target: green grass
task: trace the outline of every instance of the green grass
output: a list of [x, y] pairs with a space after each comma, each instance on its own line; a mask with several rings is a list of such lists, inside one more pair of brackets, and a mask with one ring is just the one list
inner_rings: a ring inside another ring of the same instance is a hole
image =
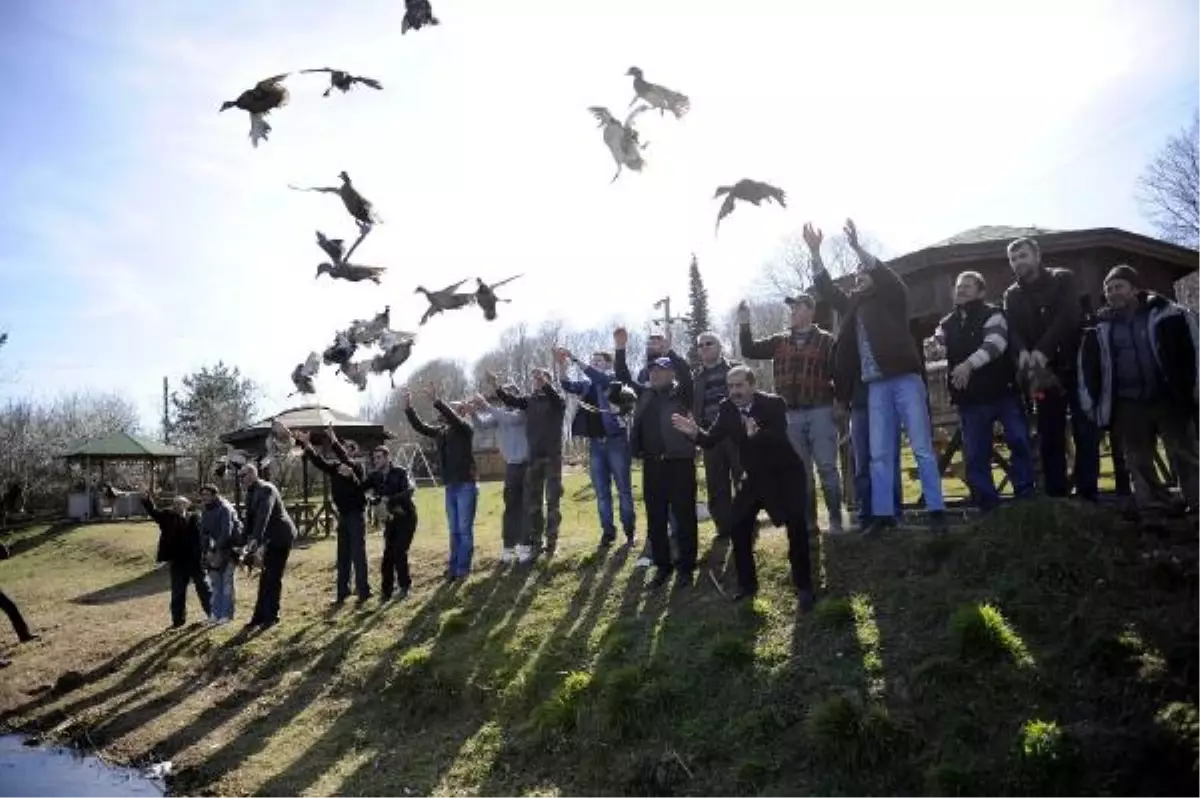
[[[814, 562], [824, 562], [823, 598], [810, 616], [797, 617], [788, 578], [784, 535], [766, 528], [759, 543], [760, 595], [749, 605], [733, 604], [704, 576], [687, 592], [648, 593], [628, 551], [595, 554], [595, 514], [583, 476], [567, 477], [559, 558], [530, 568], [499, 566], [499, 485], [483, 485], [474, 574], [463, 585], [442, 585], [446, 537], [439, 490], [419, 491], [422, 521], [413, 550], [414, 590], [403, 604], [332, 610], [334, 540], [321, 540], [294, 551], [285, 585], [283, 622], [264, 634], [244, 637], [234, 628], [167, 631], [166, 573], [152, 566], [156, 530], [148, 524], [26, 530], [14, 543], [15, 557], [0, 564], [0, 582], [44, 636], [33, 644], [2, 648], [14, 661], [0, 682], [0, 724], [100, 750], [112, 762], [174, 761], [174, 791], [196, 794], [1174, 794], [1194, 791], [1197, 759], [1197, 551], [1194, 528], [1144, 538], [1112, 512], [1047, 500], [1002, 508], [983, 522], [936, 537], [920, 531], [820, 539], [813, 547]], [[729, 592], [734, 587], [731, 554], [703, 524], [702, 560]], [[239, 576], [239, 614], [246, 618], [254, 585]], [[368, 538], [372, 567], [378, 569], [380, 539]]]

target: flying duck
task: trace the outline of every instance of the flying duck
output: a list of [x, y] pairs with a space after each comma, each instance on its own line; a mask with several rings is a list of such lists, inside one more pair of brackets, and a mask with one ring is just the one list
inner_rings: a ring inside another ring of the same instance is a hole
[[659, 110], [661, 115], [670, 110], [678, 120], [690, 110], [690, 100], [686, 95], [647, 81], [643, 78], [643, 71], [638, 67], [634, 66], [629, 68], [626, 75], [634, 77], [633, 86], [635, 93], [635, 98], [631, 101], [630, 106], [634, 105], [639, 99]]
[[348, 339], [358, 345], [370, 345], [379, 341], [384, 334], [389, 332], [388, 328], [390, 323], [390, 305], [388, 305], [371, 320], [354, 320], [345, 333]]
[[433, 16], [430, 0], [405, 0], [406, 11], [401, 26], [402, 35], [406, 34], [409, 29], [418, 30], [427, 25], [440, 25], [439, 20]]
[[323, 94], [324, 97], [329, 97], [332, 90], [337, 89], [343, 93], [350, 91], [356, 82], [380, 91], [383, 87], [380, 82], [372, 78], [361, 76], [354, 76], [347, 72], [326, 67], [301, 70], [302, 74], [320, 73], [324, 72], [330, 74], [330, 85]]
[[288, 185], [293, 190], [336, 194], [340, 196], [347, 210], [355, 219], [364, 237], [366, 232], [370, 230], [374, 224], [382, 222], [374, 210], [372, 203], [366, 199], [354, 188], [347, 172], [343, 171], [338, 174], [343, 184], [339, 187], [312, 187], [304, 188]]
[[324, 364], [334, 366], [341, 366], [348, 362], [357, 350], [357, 346], [345, 332], [338, 332], [332, 345], [324, 350], [322, 358]]
[[345, 280], [351, 282], [358, 282], [368, 280], [380, 285], [380, 276], [387, 271], [387, 267], [382, 267], [351, 264], [343, 262], [338, 264], [322, 263], [318, 265], [315, 280], [323, 274], [329, 274], [331, 278]]
[[497, 318], [497, 302], [510, 302], [511, 300], [498, 298], [494, 292], [496, 288], [504, 285], [522, 276], [519, 274], [490, 285], [486, 284], [481, 278], [476, 278], [477, 288], [474, 295], [476, 303], [482, 308], [485, 320], [492, 321]]
[[603, 139], [617, 164], [617, 171], [610, 183], [615, 182], [624, 166], [635, 171], [640, 171], [645, 163], [641, 153], [648, 145], [640, 142], [637, 131], [632, 124], [635, 117], [652, 107], [644, 104], [636, 107], [628, 116], [623, 124], [616, 119], [606, 107], [593, 106], [587, 109], [600, 121], [599, 127], [603, 128]]
[[289, 92], [281, 83], [291, 73], [284, 73], [260, 81], [254, 88], [242, 92], [236, 100], [224, 102], [219, 110], [222, 112], [234, 107], [247, 111], [250, 115], [251, 121], [250, 138], [253, 146], [257, 148], [259, 140], [266, 140], [272, 129], [265, 118], [271, 111], [287, 105], [289, 98]]
[[443, 312], [464, 307], [476, 301], [476, 293], [457, 293], [457, 289], [465, 282], [465, 278], [443, 289], [431, 292], [419, 285], [414, 292], [424, 294], [430, 306], [425, 312], [418, 324], [423, 325], [433, 316]]
[[321, 365], [321, 357], [315, 352], [311, 352], [305, 361], [296, 365], [291, 374], [291, 379], [295, 388], [294, 392], [288, 395], [289, 398], [295, 394], [310, 395], [316, 393], [313, 381]]
[[347, 378], [348, 381], [358, 387], [359, 391], [365, 391], [367, 382], [367, 375], [370, 369], [370, 361], [347, 361], [338, 368], [336, 372]]
[[714, 198], [726, 195], [719, 211], [716, 224], [717, 231], [722, 220], [734, 210], [735, 200], [740, 199], [758, 207], [763, 200], [773, 200], [786, 209], [786, 196], [783, 190], [763, 182], [747, 179], [742, 179], [732, 186], [721, 186], [716, 189]]
[[415, 339], [415, 335], [410, 333], [401, 333], [388, 330], [379, 338], [379, 344], [384, 353], [371, 359], [371, 372], [378, 374], [387, 372], [392, 386], [394, 389], [394, 372], [407, 361], [411, 354]]

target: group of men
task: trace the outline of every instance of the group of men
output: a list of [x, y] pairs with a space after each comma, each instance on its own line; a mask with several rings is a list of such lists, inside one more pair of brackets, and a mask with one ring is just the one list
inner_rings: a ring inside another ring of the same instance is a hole
[[[759, 512], [787, 530], [792, 577], [801, 611], [814, 604], [808, 537], [817, 532], [816, 481], [823, 489], [830, 535], [844, 533], [838, 438], [839, 421], [848, 413], [859, 530], [867, 536], [897, 525], [901, 516], [900, 439], [903, 431], [913, 452], [930, 526], [939, 531], [946, 523], [941, 478], [933, 441], [924, 351], [910, 331], [907, 286], [898, 274], [862, 248], [852, 219], [843, 230], [860, 263], [850, 291], [836, 285], [821, 261], [822, 232], [809, 224], [803, 229], [814, 272], [813, 293], [789, 297], [791, 328], [766, 338], [754, 339], [748, 305], [738, 306], [739, 346], [746, 359], [772, 361], [774, 393], [759, 391], [752, 369], [724, 357], [719, 336], [707, 331], [696, 339], [699, 365], [693, 370], [662, 333], [648, 337], [645, 367], [635, 377], [628, 366], [626, 330], [614, 331], [614, 350], [594, 352], [586, 363], [565, 348], [555, 347], [552, 368], [532, 369], [528, 394], [487, 374], [489, 394], [447, 403], [424, 385], [438, 419], [420, 419], [407, 386], [398, 395], [412, 429], [435, 442], [448, 522], [447, 581], [464, 579], [471, 571], [478, 491], [473, 432], [495, 427], [505, 468], [501, 563], [526, 563], [556, 551], [561, 520], [562, 454], [567, 392], [579, 397], [571, 433], [589, 442], [589, 472], [597, 503], [601, 548], [616, 543], [618, 523], [630, 550], [637, 542], [631, 460], [642, 460], [646, 545], [638, 565], [655, 567], [649, 588], [692, 586], [698, 561], [696, 448], [702, 450], [709, 509], [718, 537], [731, 540], [741, 600], [758, 591], [753, 549]], [[1037, 240], [1022, 237], [1007, 247], [1015, 280], [993, 304], [981, 273], [965, 271], [955, 279], [955, 308], [938, 325], [932, 341], [945, 352], [948, 394], [960, 417], [967, 480], [975, 504], [986, 512], [1001, 500], [992, 475], [994, 428], [1000, 424], [1009, 454], [1008, 473], [1018, 498], [1036, 493], [1036, 474], [1025, 396], [1035, 408], [1045, 495], [1097, 499], [1100, 432], [1107, 428], [1129, 463], [1135, 508], [1141, 514], [1197, 509], [1197, 327], [1195, 314], [1158, 294], [1141, 290], [1139, 273], [1124, 264], [1111, 269], [1104, 281], [1105, 306], [1085, 317], [1072, 272], [1043, 266]], [[349, 597], [351, 570], [360, 603], [370, 597], [365, 549], [366, 501], [386, 501], [383, 600], [410, 588], [407, 554], [418, 521], [408, 472], [392, 465], [386, 447], [375, 449], [369, 473], [352, 446], [326, 433], [331, 458], [318, 452], [310, 435], [289, 433], [316, 466], [329, 474], [338, 518], [337, 604]], [[248, 490], [247, 536], [261, 557], [263, 574], [252, 624], [268, 626], [277, 621], [282, 573], [296, 531], [274, 488], [247, 465], [240, 474]], [[1162, 438], [1183, 499], [1173, 500], [1154, 463], [1158, 438]], [[813, 323], [821, 299], [839, 314], [837, 335]], [[182, 569], [173, 595], [181, 597], [194, 573]], [[1074, 443], [1074, 466], [1068, 479], [1066, 435]]]

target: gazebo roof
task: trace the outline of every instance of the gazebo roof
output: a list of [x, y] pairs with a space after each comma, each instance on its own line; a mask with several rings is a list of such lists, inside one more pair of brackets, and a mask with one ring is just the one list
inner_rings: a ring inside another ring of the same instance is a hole
[[236, 445], [263, 439], [270, 433], [272, 424], [276, 420], [290, 429], [312, 431], [332, 426], [338, 434], [353, 437], [358, 436], [387, 439], [393, 437], [382, 425], [362, 420], [350, 415], [322, 405], [306, 405], [285, 410], [275, 415], [257, 421], [248, 426], [221, 436], [221, 441], [227, 444]]
[[82, 458], [87, 457], [117, 459], [162, 459], [177, 458], [187, 456], [183, 451], [172, 446], [136, 437], [124, 432], [118, 432], [106, 437], [86, 440], [73, 445], [59, 456], [66, 458]]

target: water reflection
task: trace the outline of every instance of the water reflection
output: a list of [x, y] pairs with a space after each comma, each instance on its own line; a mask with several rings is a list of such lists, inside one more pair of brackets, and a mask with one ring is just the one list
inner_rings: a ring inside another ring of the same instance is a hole
[[94, 756], [85, 756], [67, 749], [53, 749], [26, 746], [22, 737], [14, 735], [0, 736], [0, 796], [163, 796], [165, 791], [161, 782], [147, 778], [134, 769], [109, 766]]

